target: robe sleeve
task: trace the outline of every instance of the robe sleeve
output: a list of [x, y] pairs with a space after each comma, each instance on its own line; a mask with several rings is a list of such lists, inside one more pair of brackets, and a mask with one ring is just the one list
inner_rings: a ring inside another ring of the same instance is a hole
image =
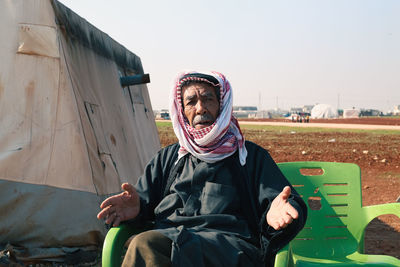
[[138, 218], [141, 221], [150, 221], [154, 220], [154, 209], [159, 204], [163, 197], [163, 191], [171, 169], [174, 165], [177, 159], [177, 152], [179, 148], [179, 145], [175, 144], [160, 150], [150, 162], [146, 166], [143, 174], [138, 180], [135, 186], [135, 188], [140, 197], [140, 212]]
[[[307, 208], [305, 203], [282, 173], [272, 158], [267, 151], [251, 142], [246, 142], [248, 150], [247, 165], [248, 163], [249, 184], [258, 197], [258, 207], [256, 207], [258, 215], [260, 216], [259, 225], [261, 248], [263, 249], [264, 259], [266, 262], [274, 258], [275, 254], [282, 248], [291, 241], [304, 226], [307, 216]], [[292, 191], [288, 201], [299, 213], [299, 217], [285, 228], [280, 230], [276, 230], [269, 226], [266, 221], [266, 215], [274, 198], [282, 191], [285, 186], [290, 186]]]

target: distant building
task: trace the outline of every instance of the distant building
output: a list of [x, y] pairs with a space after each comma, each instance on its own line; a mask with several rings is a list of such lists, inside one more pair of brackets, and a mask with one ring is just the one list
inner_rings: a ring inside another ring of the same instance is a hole
[[258, 110], [256, 106], [234, 106], [233, 109], [233, 111], [256, 111]]
[[257, 111], [257, 113], [255, 117], [258, 118], [268, 118], [268, 119], [272, 118], [275, 113], [271, 113], [270, 111], [264, 110], [260, 110], [262, 111]]
[[257, 116], [257, 107], [253, 106], [234, 106], [233, 109], [233, 113], [236, 118], [253, 118]]
[[259, 117], [263, 116], [263, 118], [277, 118], [286, 117], [290, 115], [290, 112], [288, 110], [276, 109], [271, 109], [269, 110], [263, 111], [259, 111], [257, 116]]
[[298, 114], [302, 112], [303, 112], [303, 108], [301, 107], [293, 107], [291, 108], [290, 109], [290, 113], [293, 114]]
[[360, 116], [378, 116], [382, 115], [382, 112], [378, 110], [372, 109], [364, 109], [360, 111]]
[[358, 118], [360, 114], [360, 110], [356, 109], [352, 108], [354, 109], [343, 109], [343, 113], [342, 114], [343, 118]]

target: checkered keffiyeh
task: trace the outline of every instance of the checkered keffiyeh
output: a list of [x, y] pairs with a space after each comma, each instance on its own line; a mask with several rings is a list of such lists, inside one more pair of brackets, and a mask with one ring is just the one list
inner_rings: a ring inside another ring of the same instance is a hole
[[[238, 150], [241, 165], [246, 164], [247, 151], [244, 145], [244, 138], [242, 134], [238, 123], [235, 117], [233, 117], [233, 103], [232, 90], [229, 82], [222, 73], [214, 72], [205, 72], [187, 71], [179, 74], [174, 82], [170, 99], [170, 113], [174, 131], [179, 141], [180, 147], [179, 154], [179, 158], [189, 153], [206, 162], [211, 163], [219, 161], [233, 154]], [[220, 107], [219, 114], [215, 122], [210, 126], [200, 129], [196, 129], [190, 126], [188, 121], [184, 114], [181, 95], [182, 91], [180, 86], [187, 81], [196, 81], [210, 83], [215, 87], [220, 88]], [[219, 84], [215, 84], [211, 79], [201, 78], [202, 74], [214, 77]]]

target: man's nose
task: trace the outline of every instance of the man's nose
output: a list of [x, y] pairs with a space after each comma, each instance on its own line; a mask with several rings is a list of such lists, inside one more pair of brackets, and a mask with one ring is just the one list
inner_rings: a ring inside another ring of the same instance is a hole
[[206, 108], [204, 104], [200, 99], [196, 104], [196, 114], [205, 114], [207, 112]]

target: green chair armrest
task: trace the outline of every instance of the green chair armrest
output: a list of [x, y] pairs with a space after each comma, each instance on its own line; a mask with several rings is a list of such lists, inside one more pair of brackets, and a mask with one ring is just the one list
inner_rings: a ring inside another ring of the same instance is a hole
[[362, 208], [363, 217], [364, 219], [359, 221], [360, 225], [359, 230], [360, 237], [361, 236], [358, 250], [360, 253], [364, 253], [364, 240], [365, 230], [367, 226], [373, 219], [382, 215], [386, 215], [391, 214], [398, 216], [400, 219], [400, 203], [385, 203], [387, 204], [382, 204], [376, 205], [366, 206]]
[[122, 258], [124, 250], [124, 245], [129, 238], [133, 235], [137, 234], [146, 230], [151, 229], [151, 225], [147, 225], [140, 227], [134, 226], [127, 224], [122, 224], [117, 227], [112, 227], [108, 232], [105, 238], [103, 246], [102, 255], [102, 267], [117, 267], [121, 266]]
[[366, 206], [362, 208], [364, 213], [366, 225], [375, 218], [382, 215], [391, 214], [398, 216], [400, 219], [400, 203], [386, 203], [388, 204], [383, 204], [368, 206]]
[[291, 258], [291, 253], [290, 242], [289, 244], [282, 248], [277, 254], [275, 258], [275, 260], [274, 267], [287, 267], [289, 263], [289, 259]]

